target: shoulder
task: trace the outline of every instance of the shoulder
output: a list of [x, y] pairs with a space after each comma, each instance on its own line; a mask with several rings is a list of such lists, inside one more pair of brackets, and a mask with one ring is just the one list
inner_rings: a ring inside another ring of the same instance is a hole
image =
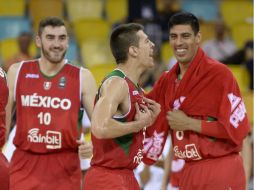
[[223, 81], [234, 80], [234, 76], [232, 72], [227, 65], [224, 64], [211, 58], [207, 57], [206, 62], [207, 60], [208, 66], [208, 68], [213, 75], [221, 81]]
[[128, 85], [125, 79], [122, 78], [118, 76], [112, 76], [103, 81], [102, 86], [101, 84], [100, 91], [101, 95], [108, 95], [113, 97], [114, 96], [123, 96], [127, 94], [128, 94]]
[[174, 70], [172, 69], [168, 71], [164, 71], [161, 75], [157, 82], [155, 83], [158, 83], [162, 85], [165, 83], [167, 83], [168, 79], [174, 75]]
[[220, 72], [226, 72], [226, 73], [230, 72], [230, 70], [227, 65], [224, 64], [216, 60], [209, 57], [208, 56], [206, 60], [208, 64], [209, 66], [210, 64], [210, 70], [211, 68], [214, 72], [215, 71], [222, 73]]
[[8, 72], [8, 76], [11, 74], [15, 74], [20, 67], [23, 63], [21, 62], [13, 64], [12, 64], [9, 69]]
[[112, 76], [110, 77], [105, 80], [104, 81], [102, 84], [102, 88], [114, 88], [116, 90], [120, 89], [124, 89], [128, 87], [128, 85], [125, 79], [118, 76]]
[[94, 77], [91, 71], [88, 69], [81, 67], [79, 68], [81, 73], [82, 79], [83, 80], [87, 81], [88, 80], [94, 80]]

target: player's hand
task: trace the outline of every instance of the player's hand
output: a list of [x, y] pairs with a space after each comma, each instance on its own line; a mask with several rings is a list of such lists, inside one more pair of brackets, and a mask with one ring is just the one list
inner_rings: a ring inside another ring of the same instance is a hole
[[152, 118], [152, 122], [153, 124], [159, 114], [161, 110], [161, 105], [155, 101], [151, 99], [149, 99], [145, 97], [143, 97], [143, 99], [145, 102], [148, 108], [151, 112], [152, 114], [151, 113]]
[[168, 123], [171, 129], [179, 131], [183, 131], [188, 130], [194, 131], [200, 133], [201, 131], [201, 120], [192, 118], [187, 116], [183, 111], [179, 110], [175, 110], [167, 112], [167, 116]]
[[140, 129], [142, 129], [142, 128], [150, 126], [152, 123], [152, 113], [148, 108], [146, 105], [135, 103], [136, 113], [135, 117], [135, 121], [141, 121], [143, 124]]
[[87, 142], [79, 140], [75, 141], [79, 144], [79, 148], [78, 152], [81, 159], [85, 159], [90, 158], [92, 157], [93, 149], [92, 143], [91, 142]]
[[175, 130], [179, 130], [183, 131], [189, 129], [187, 128], [188, 122], [188, 116], [182, 111], [178, 110], [175, 110], [167, 112], [167, 116], [166, 117], [168, 121], [169, 126], [170, 124], [171, 129]]

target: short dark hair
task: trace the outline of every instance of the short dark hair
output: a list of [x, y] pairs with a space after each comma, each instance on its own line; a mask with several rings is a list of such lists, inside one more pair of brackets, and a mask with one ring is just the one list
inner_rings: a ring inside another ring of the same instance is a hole
[[47, 26], [54, 26], [52, 27], [61, 26], [65, 26], [65, 24], [63, 20], [57, 17], [47, 17], [43, 19], [42, 19], [39, 24], [38, 33], [39, 37], [42, 33], [43, 29]]
[[117, 27], [112, 31], [110, 39], [110, 45], [111, 51], [115, 59], [117, 64], [126, 62], [126, 61], [128, 57], [128, 50], [130, 46], [134, 46], [138, 47], [139, 45], [139, 37], [135, 34], [139, 31], [144, 29], [145, 28], [141, 25], [136, 23], [129, 23], [127, 24], [122, 24]]
[[168, 25], [169, 32], [172, 27], [176, 25], [190, 25], [192, 29], [193, 30], [195, 35], [200, 31], [200, 29], [199, 22], [196, 16], [191, 13], [187, 12], [179, 12], [171, 16], [169, 20]]

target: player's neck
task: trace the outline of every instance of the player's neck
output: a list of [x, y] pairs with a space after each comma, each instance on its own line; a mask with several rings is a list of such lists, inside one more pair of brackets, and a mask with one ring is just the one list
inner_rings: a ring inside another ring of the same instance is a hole
[[188, 68], [189, 64], [190, 63], [186, 64], [179, 63], [180, 70], [179, 73], [179, 77], [182, 79], [184, 75]]
[[120, 64], [116, 67], [120, 70], [134, 83], [137, 84], [139, 81], [140, 77], [142, 73], [142, 72], [137, 69], [138, 68], [133, 68], [133, 63], [132, 65], [130, 64]]
[[47, 60], [48, 59], [40, 58], [39, 60], [39, 64], [40, 70], [44, 75], [49, 76], [53, 76], [57, 74], [63, 67], [65, 63], [64, 64], [64, 60], [60, 61], [62, 62], [56, 63], [52, 63]]

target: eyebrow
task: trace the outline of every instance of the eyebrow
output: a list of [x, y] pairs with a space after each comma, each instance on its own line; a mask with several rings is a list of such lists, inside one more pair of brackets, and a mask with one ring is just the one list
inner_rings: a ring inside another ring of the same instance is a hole
[[60, 35], [50, 34], [46, 34], [46, 36], [53, 37], [58, 37], [56, 36], [61, 37], [67, 37], [67, 35], [65, 34]]
[[188, 34], [191, 35], [191, 33], [189, 32], [184, 32], [179, 34], [175, 33], [171, 33], [168, 35], [184, 35]]

